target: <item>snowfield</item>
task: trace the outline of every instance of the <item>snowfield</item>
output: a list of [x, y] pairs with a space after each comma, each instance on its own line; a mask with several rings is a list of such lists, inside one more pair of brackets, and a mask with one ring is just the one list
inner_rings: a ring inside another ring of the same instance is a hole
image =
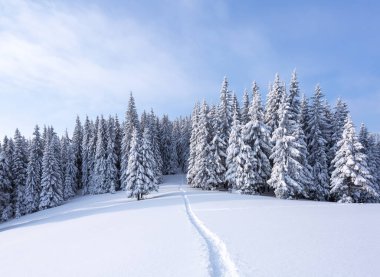
[[280, 200], [271, 197], [242, 195], [223, 192], [203, 191], [189, 188], [185, 183], [185, 175], [166, 176], [158, 192], [141, 201], [126, 198], [125, 192], [92, 196], [78, 197], [62, 206], [22, 217], [0, 225], [0, 276], [380, 276], [379, 254], [380, 250], [380, 204], [342, 204], [321, 202]]

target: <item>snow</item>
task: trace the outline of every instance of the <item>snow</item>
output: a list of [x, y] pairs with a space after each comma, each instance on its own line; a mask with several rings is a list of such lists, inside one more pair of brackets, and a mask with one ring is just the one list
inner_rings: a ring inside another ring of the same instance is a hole
[[185, 183], [185, 175], [166, 176], [158, 192], [147, 196], [142, 202], [127, 198], [125, 192], [110, 194], [78, 197], [61, 206], [29, 215], [0, 224], [0, 276], [211, 276], [301, 276], [380, 276], [378, 257], [380, 250], [380, 204], [343, 204], [294, 200], [283, 200], [270, 197], [233, 194], [227, 192], [205, 191], [189, 188]]

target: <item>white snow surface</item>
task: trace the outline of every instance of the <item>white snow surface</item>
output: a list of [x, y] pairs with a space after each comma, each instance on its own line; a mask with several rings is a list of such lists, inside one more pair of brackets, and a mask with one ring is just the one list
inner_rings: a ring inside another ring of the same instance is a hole
[[189, 188], [185, 183], [185, 175], [166, 176], [158, 193], [153, 193], [142, 201], [126, 198], [125, 192], [92, 196], [78, 197], [61, 206], [29, 215], [0, 224], [0, 276], [254, 276], [380, 276], [380, 265], [378, 258], [380, 251], [380, 204], [343, 204], [294, 200], [281, 200], [270, 197], [233, 194], [227, 192], [205, 191]]

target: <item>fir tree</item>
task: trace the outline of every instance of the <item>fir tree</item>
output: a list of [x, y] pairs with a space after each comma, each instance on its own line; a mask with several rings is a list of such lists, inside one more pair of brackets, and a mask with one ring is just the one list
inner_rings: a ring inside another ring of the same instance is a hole
[[117, 175], [118, 177], [117, 170], [117, 160], [116, 135], [115, 120], [111, 117], [109, 117], [108, 122], [107, 136], [106, 159], [106, 167], [105, 178], [108, 190], [112, 193], [115, 193], [117, 186]]
[[313, 101], [310, 111], [310, 119], [309, 119], [307, 132], [308, 136], [307, 140], [308, 140], [309, 163], [312, 169], [313, 183], [314, 185], [310, 188], [309, 192], [311, 199], [318, 200], [326, 200], [328, 197], [328, 184], [329, 180], [327, 154], [327, 142], [325, 138], [326, 119], [324, 111], [323, 100], [323, 95], [318, 84], [312, 99]]
[[26, 146], [25, 138], [21, 136], [21, 134], [18, 129], [16, 129], [14, 139], [14, 148], [12, 169], [14, 178], [14, 184], [16, 189], [14, 197], [15, 209], [15, 216], [18, 217], [26, 213], [25, 200], [24, 201], [25, 193], [25, 187], [27, 176], [27, 169], [28, 161], [27, 156], [28, 154]]
[[226, 181], [228, 182], [229, 188], [235, 188], [236, 186], [237, 158], [240, 152], [241, 142], [241, 125], [239, 120], [237, 114], [234, 114], [233, 119], [233, 124], [231, 130], [227, 151], [226, 166], [227, 166], [226, 177]]
[[77, 163], [76, 150], [77, 146], [72, 141], [71, 143], [66, 131], [66, 133], [62, 145], [62, 156], [64, 160], [64, 168], [63, 191], [63, 200], [67, 200], [75, 196], [75, 193], [77, 185], [76, 181], [77, 179], [77, 166], [76, 168]]
[[58, 147], [59, 141], [56, 135], [51, 131], [45, 143], [45, 147], [43, 155], [42, 168], [42, 173], [41, 188], [39, 208], [41, 210], [57, 206], [61, 204], [63, 199], [63, 186], [62, 182], [61, 169], [57, 157], [56, 150]]
[[27, 170], [27, 175], [25, 192], [24, 203], [26, 209], [26, 213], [30, 213], [34, 212], [38, 210], [39, 201], [39, 197], [41, 189], [42, 164], [43, 152], [43, 142], [39, 131], [39, 127], [36, 126], [33, 134], [33, 138], [31, 142], [29, 153], [29, 160]]
[[338, 148], [333, 163], [335, 168], [331, 177], [331, 195], [339, 202], [373, 202], [378, 201], [379, 196], [371, 185], [372, 177], [370, 174], [367, 163], [367, 157], [363, 152], [363, 147], [356, 136], [354, 127], [350, 117], [348, 115], [344, 128], [341, 140], [338, 143]]
[[193, 111], [191, 119], [191, 128], [190, 147], [189, 158], [188, 162], [187, 183], [190, 185], [194, 184], [193, 183], [194, 178], [196, 174], [196, 170], [195, 163], [196, 165], [197, 147], [198, 125], [200, 113], [199, 103], [196, 103], [193, 109]]
[[12, 182], [10, 176], [9, 160], [8, 159], [6, 153], [6, 151], [0, 147], [0, 221], [5, 221], [9, 219], [12, 213], [11, 197], [12, 189]]
[[131, 92], [125, 119], [123, 130], [122, 146], [121, 151], [121, 189], [125, 189], [127, 182], [127, 170], [129, 157], [128, 156], [130, 151], [131, 145], [130, 147], [133, 129], [139, 132], [139, 125], [137, 112], [133, 95]]
[[90, 121], [88, 117], [86, 115], [86, 119], [83, 127], [82, 148], [82, 167], [77, 170], [81, 170], [83, 193], [86, 194], [89, 192], [90, 170], [89, 169], [90, 159], [89, 161], [90, 144], [91, 134], [92, 134]]
[[283, 94], [285, 94], [285, 89], [283, 85], [280, 80], [280, 76], [276, 73], [274, 82], [272, 86], [268, 95], [265, 112], [264, 122], [270, 129], [272, 134], [279, 124], [279, 112], [281, 104], [281, 102], [283, 98]]
[[94, 171], [95, 177], [95, 181], [94, 185], [95, 185], [93, 193], [98, 194], [105, 193], [109, 191], [109, 189], [106, 177], [107, 157], [107, 128], [105, 120], [102, 115], [99, 122], [99, 126], [97, 132], [97, 140], [95, 156]]
[[[75, 168], [80, 169], [82, 168], [82, 164], [83, 138], [83, 129], [79, 116], [77, 116], [74, 130], [72, 140], [72, 147], [74, 152], [75, 158]], [[77, 175], [75, 181], [76, 185], [74, 189], [76, 190], [81, 188], [83, 187], [82, 174], [81, 170], [77, 170]]]
[[248, 92], [245, 88], [243, 96], [243, 105], [241, 109], [241, 122], [244, 126], [249, 120], [249, 110], [250, 102]]

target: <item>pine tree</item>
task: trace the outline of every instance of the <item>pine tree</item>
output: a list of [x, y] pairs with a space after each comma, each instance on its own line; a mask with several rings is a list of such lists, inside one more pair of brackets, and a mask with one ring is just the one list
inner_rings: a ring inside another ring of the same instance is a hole
[[14, 149], [14, 144], [12, 139], [5, 136], [3, 141], [2, 150], [3, 157], [2, 162], [2, 170], [1, 174], [3, 182], [3, 190], [4, 194], [3, 203], [3, 208], [1, 216], [1, 221], [5, 221], [11, 219], [14, 215], [14, 210], [15, 202], [14, 204], [15, 197], [17, 190], [14, 183], [13, 165]]
[[291, 199], [303, 197], [307, 197], [307, 191], [311, 182], [310, 168], [307, 163], [306, 152], [306, 146], [302, 129], [297, 120], [297, 115], [293, 105], [297, 99], [297, 94], [290, 94], [288, 98], [284, 94], [284, 97], [280, 111], [280, 121], [279, 125], [274, 132], [272, 137], [274, 144], [273, 153], [271, 157], [274, 162], [271, 178], [268, 180], [268, 184], [275, 190], [276, 197], [287, 199]]
[[70, 142], [67, 132], [66, 133], [62, 143], [62, 160], [64, 160], [64, 165], [63, 194], [63, 200], [67, 200], [75, 196], [75, 192], [77, 187], [77, 170], [76, 164], [77, 166], [77, 160], [76, 153], [77, 147], [74, 142]]
[[25, 139], [21, 134], [18, 129], [16, 129], [14, 139], [14, 144], [13, 163], [12, 168], [14, 179], [14, 184], [16, 189], [14, 197], [15, 209], [15, 216], [18, 217], [26, 213], [24, 196], [25, 192], [25, 187], [27, 175], [27, 164], [28, 166], [27, 151]]
[[57, 206], [61, 204], [63, 199], [63, 186], [62, 182], [61, 169], [57, 157], [56, 150], [58, 147], [59, 142], [58, 138], [55, 133], [51, 130], [45, 143], [45, 147], [43, 155], [42, 167], [42, 171], [41, 190], [40, 197], [39, 210], [41, 210]]
[[177, 159], [175, 148], [175, 143], [173, 139], [173, 127], [167, 115], [164, 115], [160, 122], [160, 131], [161, 145], [160, 143], [161, 149], [161, 154], [163, 167], [162, 168], [162, 172], [164, 175], [169, 174], [174, 174], [178, 168]]
[[[243, 143], [250, 147], [245, 147], [246, 154], [247, 156], [243, 159], [249, 159], [248, 154], [256, 161], [252, 164], [253, 168], [250, 170], [254, 170], [258, 175], [253, 178], [250, 182], [250, 189], [246, 191], [255, 192], [265, 189], [266, 181], [270, 178], [271, 170], [270, 158], [272, 145], [270, 141], [270, 131], [266, 124], [264, 124], [264, 117], [262, 108], [261, 97], [258, 85], [254, 82], [252, 87], [253, 93], [253, 99], [249, 111], [249, 122], [242, 127], [242, 135]], [[248, 150], [252, 152], [248, 153]]]
[[235, 188], [236, 186], [237, 158], [241, 150], [240, 148], [241, 146], [241, 125], [239, 120], [237, 114], [234, 114], [233, 119], [233, 124], [231, 130], [227, 151], [226, 166], [227, 166], [226, 177], [226, 181], [228, 182], [229, 188]]
[[29, 160], [27, 170], [27, 175], [25, 191], [24, 204], [26, 208], [26, 213], [30, 213], [34, 212], [38, 210], [39, 201], [39, 197], [41, 189], [42, 164], [43, 152], [43, 142], [39, 131], [39, 127], [36, 126], [33, 134], [33, 138], [31, 142], [29, 153]]
[[310, 119], [309, 103], [308, 100], [304, 94], [301, 99], [300, 108], [299, 122], [304, 133], [307, 139], [308, 135], [309, 136], [308, 132], [309, 130], [308, 126]]
[[131, 145], [130, 147], [132, 136], [132, 132], [136, 129], [139, 133], [139, 124], [137, 112], [133, 95], [131, 92], [125, 119], [123, 129], [123, 133], [121, 153], [121, 189], [125, 189], [127, 182], [127, 170], [129, 157], [128, 156], [130, 151]]
[[241, 111], [241, 122], [244, 126], [249, 120], [249, 110], [250, 102], [248, 92], [245, 88], [243, 96], [243, 105]]
[[117, 191], [118, 190], [119, 190], [121, 185], [120, 181], [121, 177], [121, 144], [123, 135], [122, 132], [118, 117], [119, 116], [115, 115], [115, 145], [116, 165], [116, 170], [117, 174], [115, 187]]
[[118, 173], [117, 175], [117, 158], [116, 137], [115, 120], [111, 117], [109, 117], [108, 122], [107, 136], [106, 159], [106, 167], [105, 178], [107, 186], [109, 192], [114, 193], [116, 192], [118, 178], [117, 180]]
[[190, 144], [190, 148], [188, 164], [188, 170], [186, 178], [187, 178], [187, 183], [190, 185], [194, 184], [193, 183], [194, 178], [196, 174], [196, 170], [195, 163], [196, 165], [197, 147], [198, 125], [200, 113], [200, 110], [199, 103], [196, 103], [193, 109], [193, 111], [191, 119], [191, 131]]
[[281, 83], [280, 78], [278, 74], [277, 75], [276, 73], [274, 82], [269, 92], [267, 100], [265, 112], [264, 122], [270, 129], [272, 134], [277, 127], [278, 127], [280, 118], [279, 117], [279, 111], [281, 106], [281, 102], [283, 98], [283, 94], [285, 94], [285, 89], [283, 84]]
[[204, 101], [201, 108], [198, 124], [198, 129], [196, 150], [195, 165], [195, 175], [191, 186], [206, 189], [213, 189], [212, 184], [213, 180], [210, 180], [210, 147], [209, 143], [210, 139], [210, 125], [208, 117], [208, 107], [205, 101]]
[[94, 171], [95, 177], [95, 181], [94, 185], [95, 185], [93, 193], [98, 194], [105, 193], [109, 191], [108, 183], [106, 179], [107, 155], [107, 128], [105, 120], [102, 115], [99, 122], [99, 126], [97, 132], [97, 140], [95, 156]]
[[90, 162], [89, 160], [90, 144], [91, 134], [92, 134], [90, 121], [87, 115], [86, 118], [83, 128], [82, 147], [82, 167], [77, 170], [81, 170], [83, 193], [83, 194], [87, 194], [89, 191], [90, 174], [89, 167]]
[[[82, 168], [82, 154], [83, 148], [82, 150], [83, 144], [83, 129], [79, 116], [77, 116], [76, 120], [76, 124], [74, 130], [72, 140], [72, 145], [75, 156], [75, 168], [80, 169]], [[76, 183], [75, 191], [83, 187], [82, 174], [81, 170], [77, 170]]]
[[95, 171], [96, 151], [97, 141], [98, 135], [97, 137], [99, 125], [99, 117], [97, 117], [94, 124], [92, 124], [91, 129], [91, 133], [89, 145], [88, 156], [88, 160], [89, 178], [88, 191], [84, 190], [84, 193], [96, 194], [96, 185], [97, 187], [96, 181], [97, 183]]
[[145, 188], [146, 193], [148, 193], [152, 191], [158, 191], [158, 183], [155, 176], [154, 171], [155, 166], [154, 162], [155, 162], [153, 153], [152, 149], [153, 150], [151, 142], [151, 134], [149, 128], [145, 128], [144, 131], [142, 140], [141, 151], [141, 161], [143, 168], [144, 166], [143, 180]]
[[150, 125], [152, 145], [154, 159], [155, 163], [154, 164], [155, 168], [154, 169], [154, 173], [157, 183], [161, 182], [162, 169], [163, 165], [160, 148], [161, 140], [160, 136], [159, 123], [158, 119], [155, 115], [153, 111], [154, 110], [151, 110], [150, 117]]
[[372, 181], [372, 177], [370, 174], [367, 163], [367, 157], [363, 152], [363, 147], [356, 136], [354, 127], [351, 119], [348, 115], [343, 131], [342, 138], [338, 143], [338, 148], [333, 163], [335, 168], [331, 177], [331, 195], [339, 202], [347, 203], [356, 202], [374, 202], [379, 200], [379, 196], [371, 185]]
[[143, 198], [144, 195], [148, 193], [145, 182], [144, 167], [142, 163], [141, 151], [141, 147], [138, 143], [141, 141], [140, 137], [140, 133], [134, 128], [132, 135], [132, 139], [128, 156], [129, 157], [127, 170], [126, 173], [126, 189], [128, 197], [136, 197], [138, 201]]
[[311, 199], [318, 200], [327, 200], [329, 191], [328, 186], [329, 180], [327, 154], [327, 142], [324, 137], [326, 125], [326, 120], [323, 103], [323, 95], [319, 86], [317, 85], [314, 93], [312, 106], [310, 108], [310, 119], [309, 119], [307, 132], [308, 136], [307, 140], [308, 140], [309, 163], [312, 169], [313, 185], [310, 189], [309, 196]]
[[10, 176], [9, 160], [8, 160], [5, 149], [1, 147], [0, 148], [0, 221], [5, 221], [9, 219], [11, 215], [12, 211], [11, 199], [12, 187], [12, 182]]

